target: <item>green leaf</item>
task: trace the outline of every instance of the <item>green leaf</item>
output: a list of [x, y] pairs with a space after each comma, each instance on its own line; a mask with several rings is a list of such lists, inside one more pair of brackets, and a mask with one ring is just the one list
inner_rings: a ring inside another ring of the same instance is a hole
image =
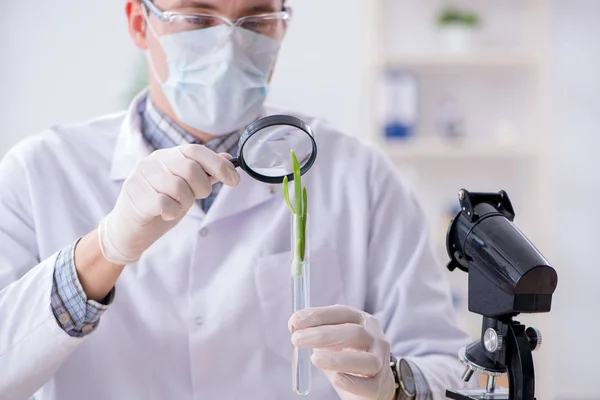
[[306, 231], [308, 215], [308, 205], [307, 192], [306, 187], [303, 187], [303, 212], [302, 219], [303, 229], [302, 227], [303, 235], [302, 260], [303, 258], [303, 261], [305, 257], [306, 245], [306, 236], [307, 232]]
[[440, 13], [437, 18], [437, 22], [440, 26], [453, 25], [462, 25], [472, 27], [476, 27], [480, 25], [480, 20], [479, 15], [473, 12], [466, 10], [458, 9], [453, 7], [449, 7]]
[[298, 217], [296, 220], [296, 229], [297, 237], [300, 242], [298, 248], [298, 253], [297, 253], [299, 261], [304, 261], [303, 244], [305, 239], [303, 235], [302, 212], [303, 214], [302, 198], [302, 194], [301, 177], [299, 164], [296, 156], [293, 150], [291, 150], [292, 161], [293, 165], [294, 185], [295, 209], [297, 211], [296, 216]]
[[288, 180], [287, 176], [285, 176], [283, 182], [283, 194], [285, 201], [285, 202], [291, 213], [291, 214], [295, 215], [295, 212], [290, 199], [288, 185]]
[[307, 216], [308, 210], [307, 190], [306, 188], [307, 187], [303, 187], [303, 207], [302, 214], [305, 218]]
[[304, 237], [303, 230], [302, 217], [301, 215], [297, 215], [295, 220], [296, 222], [296, 228], [297, 246], [296, 253], [298, 262], [299, 261], [304, 261], [304, 253], [303, 249], [304, 245]]
[[293, 150], [291, 150], [292, 160], [293, 165], [294, 185], [295, 207], [296, 212], [297, 210], [297, 215], [302, 215], [302, 197], [301, 177], [299, 164], [296, 156]]
[[305, 254], [305, 236], [304, 223], [303, 221], [304, 219], [301, 215], [297, 220], [297, 224], [299, 227], [298, 231], [299, 231], [300, 242], [299, 245], [300, 246], [299, 253], [299, 259], [304, 262]]

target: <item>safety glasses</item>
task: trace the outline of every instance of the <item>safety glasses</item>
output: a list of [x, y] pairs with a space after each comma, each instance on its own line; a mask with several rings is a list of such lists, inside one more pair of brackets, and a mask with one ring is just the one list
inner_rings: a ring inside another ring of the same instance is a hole
[[262, 14], [245, 16], [233, 21], [229, 19], [218, 15], [195, 13], [185, 13], [173, 11], [166, 11], [162, 10], [154, 4], [152, 0], [140, 0], [149, 12], [166, 25], [165, 33], [177, 33], [215, 27], [225, 25], [234, 30], [237, 28], [245, 29], [263, 35], [279, 42], [283, 40], [287, 26], [291, 20], [291, 11], [287, 8], [280, 12]]

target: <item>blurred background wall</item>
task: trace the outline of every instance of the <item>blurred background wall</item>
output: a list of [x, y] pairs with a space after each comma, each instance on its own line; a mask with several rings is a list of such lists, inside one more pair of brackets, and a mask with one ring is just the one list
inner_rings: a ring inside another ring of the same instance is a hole
[[[539, 399], [600, 399], [600, 389], [595, 380], [600, 374], [596, 363], [600, 350], [594, 343], [599, 330], [600, 272], [594, 251], [600, 244], [600, 218], [595, 210], [600, 193], [599, 133], [600, 117], [600, 1], [596, 0], [460, 0], [449, 2], [438, 0], [292, 0], [294, 17], [273, 84], [270, 101], [324, 117], [343, 130], [382, 147], [417, 191], [426, 209], [441, 264], [446, 262], [443, 245], [448, 218], [455, 212], [457, 190], [462, 187], [477, 191], [506, 189], [514, 203], [518, 223], [559, 271], [559, 284], [551, 314], [521, 318], [542, 329], [545, 344], [536, 356]], [[0, 20], [0, 156], [18, 141], [57, 123], [82, 120], [123, 109], [144, 81], [143, 56], [131, 46], [126, 29], [122, 0], [87, 1], [65, 0], [58, 2], [4, 2]], [[461, 324], [473, 335], [477, 335], [480, 319], [466, 312], [466, 280], [462, 273], [450, 274]], [[441, 15], [449, 3], [458, 7]]]

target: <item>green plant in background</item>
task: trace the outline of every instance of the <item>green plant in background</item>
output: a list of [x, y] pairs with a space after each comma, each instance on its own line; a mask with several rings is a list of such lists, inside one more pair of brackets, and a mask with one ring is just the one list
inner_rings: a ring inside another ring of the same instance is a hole
[[474, 28], [479, 26], [481, 22], [479, 16], [475, 13], [470, 11], [464, 10], [454, 7], [448, 7], [442, 11], [437, 18], [437, 22], [440, 27], [453, 26], [464, 26]]
[[292, 272], [295, 277], [303, 275], [301, 263], [305, 261], [306, 243], [307, 209], [308, 211], [307, 192], [306, 187], [302, 187], [300, 167], [296, 155], [292, 149], [291, 154], [293, 167], [294, 185], [294, 205], [292, 205], [288, 188], [288, 178], [284, 176], [283, 185], [283, 193], [286, 204], [295, 219], [296, 235], [296, 241], [294, 251], [294, 265], [296, 265]]

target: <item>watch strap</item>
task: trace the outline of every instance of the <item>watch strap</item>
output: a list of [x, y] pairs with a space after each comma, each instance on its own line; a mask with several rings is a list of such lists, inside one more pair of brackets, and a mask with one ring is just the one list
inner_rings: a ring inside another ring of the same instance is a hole
[[396, 357], [391, 354], [390, 355], [390, 367], [391, 367], [395, 383], [395, 394], [396, 392], [395, 400], [398, 399], [398, 396], [400, 392], [400, 379], [398, 370], [397, 366], [398, 366], [399, 361]]
[[395, 381], [396, 389], [394, 400], [418, 399], [431, 399], [429, 388], [420, 371], [413, 363], [405, 359], [400, 359], [390, 354], [390, 364]]

